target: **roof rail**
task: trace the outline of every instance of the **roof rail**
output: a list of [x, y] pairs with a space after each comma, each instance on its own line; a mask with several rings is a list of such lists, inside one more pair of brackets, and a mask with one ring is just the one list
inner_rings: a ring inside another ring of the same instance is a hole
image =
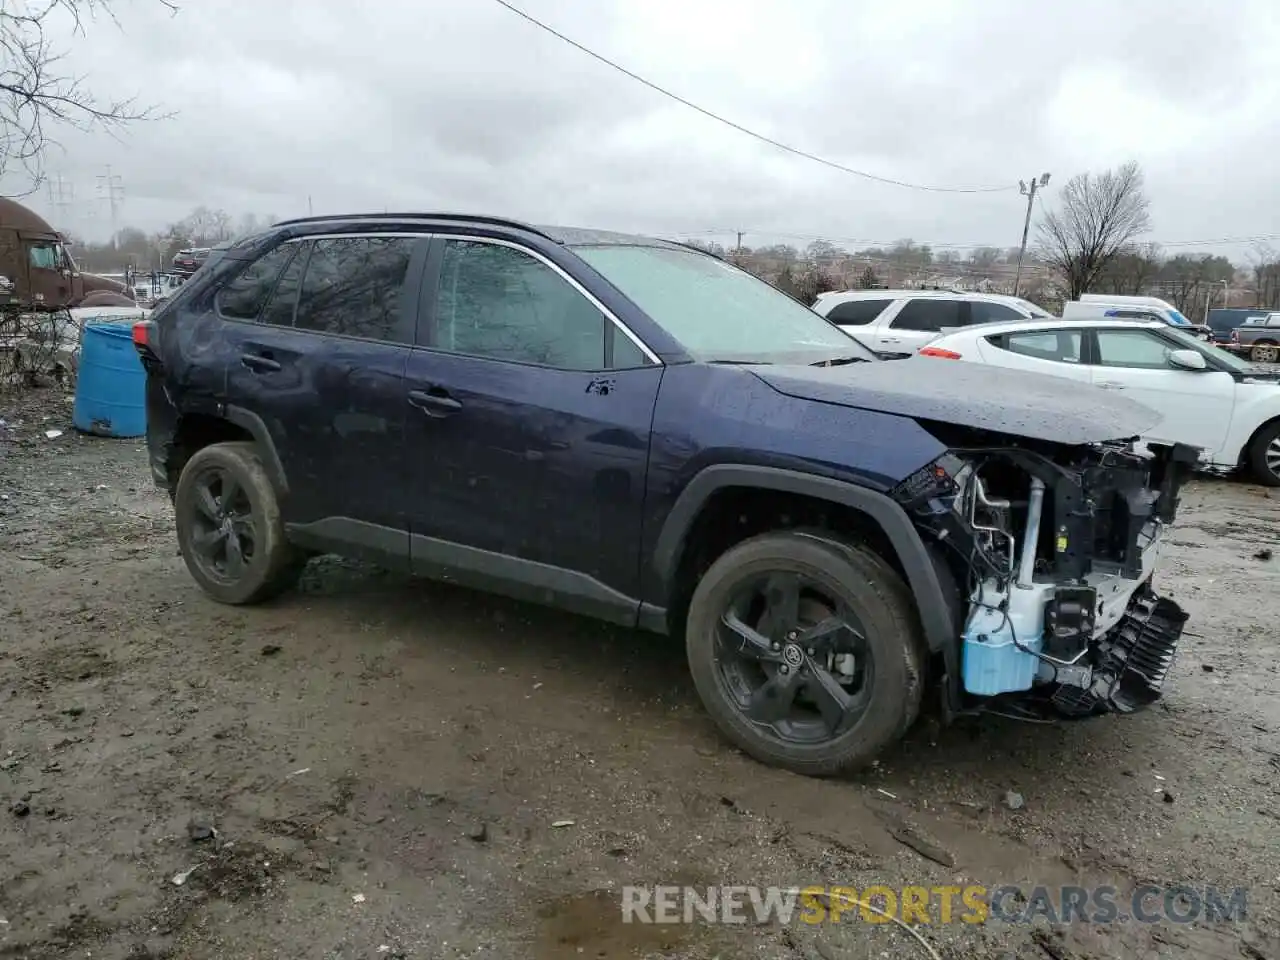
[[519, 229], [553, 241], [553, 237], [531, 224], [506, 218], [477, 214], [445, 213], [420, 212], [393, 212], [320, 215], [289, 219], [275, 223], [272, 227], [346, 220], [437, 220], [469, 222]]

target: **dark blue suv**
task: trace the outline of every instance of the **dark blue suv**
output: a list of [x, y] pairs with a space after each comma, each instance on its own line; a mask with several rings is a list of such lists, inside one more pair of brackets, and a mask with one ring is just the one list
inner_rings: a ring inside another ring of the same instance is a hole
[[1155, 446], [1139, 455], [1131, 442], [1159, 419], [1147, 409], [1078, 383], [920, 357], [886, 364], [806, 307], [721, 259], [678, 244], [620, 234], [531, 226], [485, 216], [384, 213], [284, 221], [219, 253], [134, 335], [148, 375], [148, 443], [155, 480], [173, 496], [180, 547], [193, 578], [217, 601], [246, 605], [286, 590], [311, 554], [333, 552], [683, 638], [699, 695], [724, 734], [754, 757], [807, 774], [828, 774], [865, 763], [912, 725], [927, 690], [937, 690], [943, 718], [992, 708], [1034, 718], [1133, 710], [1158, 698], [1186, 615], [1150, 589], [1153, 568], [1194, 448]]

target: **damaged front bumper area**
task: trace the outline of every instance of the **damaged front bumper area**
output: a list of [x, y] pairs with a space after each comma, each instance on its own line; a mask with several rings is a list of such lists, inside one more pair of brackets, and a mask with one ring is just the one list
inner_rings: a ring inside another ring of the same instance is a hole
[[899, 485], [893, 494], [952, 573], [961, 593], [962, 625], [958, 654], [949, 657], [953, 708], [992, 707], [992, 697], [1017, 715], [1083, 716], [1140, 709], [1160, 698], [1187, 616], [1177, 604], [1154, 593], [1151, 586], [1166, 531], [1176, 515], [1179, 488], [1198, 460], [1199, 449], [1184, 445], [1151, 445], [1149, 455], [1135, 453], [1129, 443], [1106, 443], [1083, 446], [958, 446]]

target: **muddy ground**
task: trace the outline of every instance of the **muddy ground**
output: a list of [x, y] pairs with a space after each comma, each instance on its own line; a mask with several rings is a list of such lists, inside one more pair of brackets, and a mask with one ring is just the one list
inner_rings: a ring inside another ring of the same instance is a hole
[[84, 438], [69, 428], [70, 405], [59, 392], [0, 397], [0, 931], [0, 958], [396, 958], [839, 958], [927, 956], [903, 931], [888, 925], [647, 926], [621, 923], [622, 884], [963, 884], [1179, 884], [1249, 887], [1244, 922], [1065, 927], [935, 924], [920, 932], [946, 958], [1280, 958], [1280, 589], [1280, 559], [1260, 559], [1280, 541], [1280, 496], [1241, 483], [1199, 480], [1188, 489], [1159, 585], [1193, 613], [1168, 699], [1143, 715], [1039, 727], [988, 717], [939, 731], [927, 721], [870, 773], [835, 783], [808, 780], [762, 767], [723, 745], [696, 702], [680, 649], [667, 640], [322, 558], [311, 565], [298, 592], [255, 610], [220, 607], [199, 594], [176, 552], [168, 501], [151, 486], [141, 442]]

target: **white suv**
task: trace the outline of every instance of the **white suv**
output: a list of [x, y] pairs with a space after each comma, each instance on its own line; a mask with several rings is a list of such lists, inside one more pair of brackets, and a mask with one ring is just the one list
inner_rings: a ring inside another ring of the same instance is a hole
[[908, 356], [946, 331], [979, 323], [1028, 320], [1051, 320], [1056, 318], [1031, 302], [1013, 296], [949, 290], [891, 290], [870, 289], [823, 293], [811, 307], [878, 355], [888, 358]]

